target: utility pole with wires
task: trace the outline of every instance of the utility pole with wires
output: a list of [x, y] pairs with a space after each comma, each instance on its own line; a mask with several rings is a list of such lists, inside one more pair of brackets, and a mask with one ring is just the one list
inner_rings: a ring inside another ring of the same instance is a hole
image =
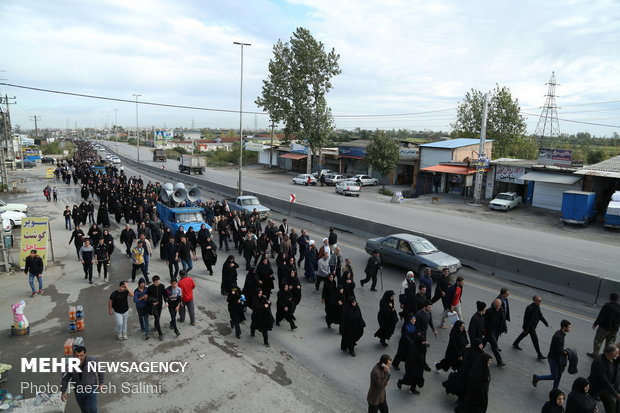
[[273, 149], [274, 143], [274, 134], [275, 122], [272, 120], [270, 127], [271, 127], [271, 135], [270, 154], [270, 161], [269, 168], [272, 168], [273, 160], [273, 155], [274, 147]]
[[34, 121], [35, 125], [35, 138], [37, 138], [39, 137], [38, 130], [38, 121], [40, 121], [42, 117], [34, 115], [36, 116], [31, 116], [30, 119], [32, 121]]
[[560, 133], [556, 101], [555, 89], [559, 84], [556, 83], [555, 72], [553, 71], [549, 80], [546, 84], [548, 87], [545, 104], [542, 109], [540, 117], [534, 133], [539, 139], [539, 148], [544, 148], [544, 137], [559, 137]]
[[10, 98], [6, 95], [3, 97], [0, 96], [0, 104], [6, 105], [3, 109], [0, 105], [0, 128], [4, 131], [0, 136], [0, 176], [2, 183], [2, 191], [9, 191], [9, 185], [6, 159], [15, 159], [11, 129], [9, 105], [15, 103], [15, 97]]

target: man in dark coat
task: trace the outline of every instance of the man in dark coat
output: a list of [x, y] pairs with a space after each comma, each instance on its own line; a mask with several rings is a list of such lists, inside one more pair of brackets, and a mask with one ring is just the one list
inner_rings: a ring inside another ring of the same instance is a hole
[[477, 312], [471, 317], [468, 330], [469, 339], [472, 344], [476, 338], [482, 342], [484, 338], [485, 313], [486, 309], [486, 303], [477, 300], [476, 304]]
[[124, 229], [121, 231], [120, 238], [121, 243], [124, 243], [126, 247], [126, 254], [131, 257], [131, 249], [133, 242], [136, 238], [136, 235], [134, 231], [130, 226], [129, 224], [126, 224]]
[[535, 388], [540, 380], [554, 380], [553, 389], [557, 389], [563, 372], [563, 368], [561, 368], [562, 358], [567, 356], [567, 351], [564, 347], [565, 336], [571, 330], [572, 326], [568, 320], [562, 320], [560, 330], [556, 331], [553, 336], [552, 339], [549, 352], [547, 356], [550, 369], [550, 374], [548, 375], [541, 376], [534, 374], [532, 380], [532, 384]]
[[530, 334], [530, 336], [532, 343], [537, 353], [538, 360], [543, 360], [547, 358], [541, 353], [538, 339], [536, 331], [536, 328], [540, 320], [544, 323], [546, 327], [550, 326], [542, 314], [540, 306], [542, 300], [540, 296], [533, 296], [533, 302], [527, 306], [525, 310], [523, 323], [522, 327], [523, 331], [512, 344], [513, 348], [519, 350], [523, 350], [519, 346], [520, 341]]
[[380, 357], [379, 362], [372, 368], [370, 375], [370, 386], [367, 394], [368, 410], [369, 413], [374, 413], [379, 412], [384, 413], [388, 413], [388, 405], [387, 405], [385, 388], [386, 388], [390, 378], [390, 368], [392, 361], [391, 357], [385, 354]]
[[361, 280], [361, 286], [368, 282], [372, 280], [371, 291], [376, 291], [377, 277], [378, 272], [382, 267], [382, 259], [379, 250], [374, 250], [369, 258], [365, 269], [366, 277], [364, 280]]
[[605, 346], [610, 346], [616, 342], [616, 337], [620, 324], [620, 305], [618, 302], [619, 297], [617, 293], [611, 293], [609, 302], [603, 305], [596, 320], [593, 324], [593, 329], [598, 328], [595, 335], [593, 343], [593, 353], [587, 353], [592, 359], [598, 356], [601, 345], [605, 340]]
[[590, 382], [590, 389], [589, 393], [594, 397], [599, 397], [605, 408], [605, 412], [615, 413], [620, 395], [614, 385], [614, 375], [615, 371], [614, 362], [617, 359], [620, 352], [614, 344], [606, 347], [603, 354], [596, 357], [591, 364], [591, 371], [588, 379]]
[[498, 339], [501, 333], [506, 333], [507, 329], [505, 315], [502, 309], [502, 303], [500, 299], [495, 299], [491, 307], [485, 312], [485, 338], [486, 342], [490, 343], [492, 351], [497, 361], [498, 366], [502, 367], [506, 365], [502, 360], [498, 345]]

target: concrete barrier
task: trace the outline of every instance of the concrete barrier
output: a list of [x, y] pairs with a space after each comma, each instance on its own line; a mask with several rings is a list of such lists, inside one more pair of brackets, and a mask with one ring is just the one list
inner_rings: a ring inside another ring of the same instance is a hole
[[616, 293], [620, 294], [620, 282], [605, 278], [600, 278], [600, 285], [597, 299], [595, 304], [602, 305], [609, 301], [609, 295], [612, 293]]
[[[460, 259], [463, 264], [498, 277], [590, 303], [605, 302], [611, 292], [620, 292], [620, 282], [601, 278], [595, 275], [579, 272], [521, 257], [504, 253], [425, 233], [408, 230], [361, 217], [357, 217], [301, 204], [290, 205], [288, 200], [249, 191], [243, 192], [257, 196], [264, 205], [283, 214], [288, 214], [290, 208], [290, 216], [308, 220], [318, 225], [331, 226], [370, 238], [383, 236], [396, 233], [407, 233], [427, 238], [441, 250]], [[168, 182], [183, 182], [187, 184], [197, 184], [200, 188], [226, 196], [235, 196], [236, 188], [209, 181], [206, 176], [181, 174], [175, 171], [164, 170], [147, 164], [140, 164], [140, 168], [162, 177]], [[127, 164], [136, 167], [138, 163], [123, 156], [118, 156]]]
[[495, 275], [499, 277], [570, 297], [584, 301], [594, 303], [598, 293], [600, 280], [597, 276], [567, 269], [560, 267], [539, 262], [533, 260], [502, 253], [498, 253], [497, 258]]

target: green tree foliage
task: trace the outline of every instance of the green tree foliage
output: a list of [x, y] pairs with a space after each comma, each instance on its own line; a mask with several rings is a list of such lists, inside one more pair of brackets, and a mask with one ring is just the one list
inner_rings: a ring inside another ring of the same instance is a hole
[[[367, 159], [370, 166], [384, 177], [393, 172], [397, 166], [399, 158], [399, 144], [395, 139], [391, 138], [383, 131], [378, 130], [373, 133], [371, 141], [367, 147], [366, 150]], [[384, 184], [382, 188], [386, 188]]]
[[[487, 138], [493, 140], [493, 158], [510, 157], [515, 157], [519, 154], [533, 160], [537, 151], [532, 152], [533, 147], [531, 141], [525, 138], [526, 128], [525, 118], [521, 115], [518, 99], [513, 99], [508, 88], [497, 85], [491, 93], [488, 101]], [[456, 121], [451, 125], [453, 129], [452, 136], [466, 138], [478, 138], [480, 134], [483, 108], [484, 93], [473, 88], [458, 105]]]
[[[300, 27], [293, 34], [289, 43], [279, 40], [273, 47], [273, 57], [268, 66], [269, 76], [263, 83], [262, 93], [254, 103], [268, 112], [272, 121], [284, 124], [284, 132], [287, 136], [295, 134], [299, 139], [307, 144], [313, 154], [330, 141], [334, 129], [331, 111], [327, 104], [325, 96], [332, 87], [331, 79], [341, 73], [338, 63], [339, 56], [334, 49], [327, 53], [322, 42], [316, 40], [308, 30]], [[308, 171], [312, 168], [308, 162]]]

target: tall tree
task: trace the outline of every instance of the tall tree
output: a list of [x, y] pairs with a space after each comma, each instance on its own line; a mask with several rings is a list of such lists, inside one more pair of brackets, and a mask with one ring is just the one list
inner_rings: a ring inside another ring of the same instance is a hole
[[[524, 136], [527, 130], [525, 120], [521, 114], [518, 99], [513, 99], [508, 88], [497, 85], [491, 93], [488, 102], [487, 139], [493, 139], [493, 157], [498, 158], [531, 152], [531, 143]], [[464, 100], [459, 103], [457, 110], [457, 120], [451, 125], [453, 129], [452, 135], [456, 137], [473, 138], [479, 137], [481, 128], [484, 93], [473, 89], [466, 93]], [[526, 146], [525, 150], [520, 148], [521, 144]]]
[[[400, 150], [398, 142], [394, 139], [390, 137], [383, 130], [378, 130], [373, 133], [372, 138], [366, 149], [366, 154], [369, 165], [381, 174], [383, 178], [391, 173], [396, 169], [398, 163]], [[385, 184], [383, 184], [383, 188], [385, 189]]]
[[[329, 141], [334, 129], [332, 114], [324, 96], [332, 89], [331, 79], [341, 73], [338, 63], [339, 56], [334, 49], [327, 53], [322, 42], [316, 40], [307, 29], [299, 27], [293, 34], [289, 43], [279, 40], [273, 47], [273, 56], [268, 65], [269, 76], [263, 82], [262, 94], [254, 102], [268, 112], [272, 121], [278, 123], [284, 123], [284, 132], [287, 136], [294, 135], [306, 143], [314, 156]], [[311, 171], [310, 156], [306, 170]]]

